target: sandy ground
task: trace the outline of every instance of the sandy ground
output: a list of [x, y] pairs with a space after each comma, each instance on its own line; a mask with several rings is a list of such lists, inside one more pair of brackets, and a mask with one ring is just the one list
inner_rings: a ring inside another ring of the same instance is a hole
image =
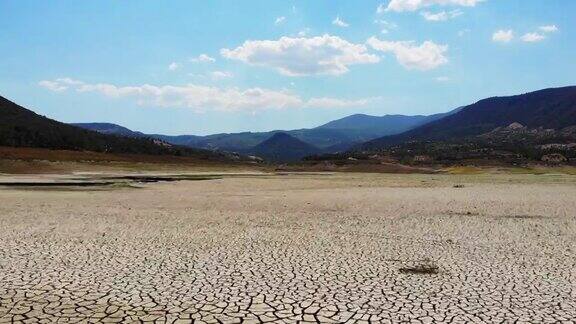
[[[0, 322], [131, 322], [135, 321], [219, 323], [298, 322], [405, 322], [422, 323], [495, 322], [568, 323], [576, 318], [576, 175], [476, 175], [295, 174], [289, 175], [244, 175], [212, 180], [141, 184], [136, 188], [0, 188]], [[0, 181], [34, 180], [34, 177], [3, 177]]]

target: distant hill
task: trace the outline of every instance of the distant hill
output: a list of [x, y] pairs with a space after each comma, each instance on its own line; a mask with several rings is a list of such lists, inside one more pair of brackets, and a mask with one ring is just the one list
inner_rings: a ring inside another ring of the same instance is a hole
[[131, 130], [123, 126], [111, 123], [71, 123], [70, 125], [76, 126], [81, 128], [98, 132], [103, 134], [116, 135], [138, 138], [149, 138], [158, 139], [174, 145], [180, 145], [195, 148], [199, 148], [198, 142], [205, 137], [200, 136], [188, 135], [173, 136], [157, 134], [145, 134], [141, 132]]
[[318, 129], [347, 130], [357, 130], [377, 134], [381, 136], [399, 133], [420, 125], [426, 118], [426, 116], [411, 116], [397, 115], [375, 116], [360, 114], [356, 114], [335, 120], [323, 125], [319, 126]]
[[273, 136], [254, 147], [251, 151], [258, 156], [270, 161], [281, 162], [292, 162], [301, 160], [304, 157], [312, 155], [319, 154], [321, 150], [290, 135], [286, 133], [279, 132], [274, 134]]
[[88, 130], [56, 121], [37, 114], [12, 102], [0, 96], [0, 146], [27, 147], [99, 152], [139, 154], [195, 156], [205, 158], [217, 156], [211, 152], [175, 146], [155, 139], [137, 138], [105, 134]]
[[117, 134], [134, 137], [149, 137], [159, 139], [175, 145], [181, 145], [196, 148], [243, 153], [250, 153], [253, 147], [263, 142], [278, 133], [285, 133], [322, 150], [326, 153], [332, 153], [343, 152], [358, 144], [383, 136], [402, 132], [440, 118], [452, 112], [427, 116], [406, 116], [400, 115], [372, 116], [359, 114], [346, 117], [315, 128], [291, 130], [277, 130], [266, 132], [256, 132], [226, 133], [203, 136], [188, 135], [172, 136], [157, 134], [144, 134], [118, 125], [107, 123], [84, 123], [72, 124], [77, 126], [107, 134]]
[[149, 136], [140, 132], [133, 131], [125, 127], [116, 124], [110, 123], [73, 123], [69, 125], [71, 125], [82, 128], [98, 132], [103, 134], [116, 135], [139, 138], [140, 137], [149, 137]]
[[359, 131], [349, 130], [315, 129], [300, 129], [298, 130], [277, 130], [266, 132], [254, 132], [226, 133], [203, 136], [184, 135], [180, 136], [150, 135], [150, 136], [164, 140], [171, 143], [206, 149], [237, 152], [245, 152], [260, 143], [270, 138], [275, 134], [280, 133], [286, 133], [292, 136], [310, 144], [324, 149], [334, 145], [339, 145], [345, 143], [363, 142], [378, 137], [374, 135], [368, 135]]
[[196, 148], [208, 149], [197, 143], [203, 139], [203, 136], [187, 135], [179, 135], [175, 136], [156, 134], [146, 134], [146, 136], [159, 139], [176, 145], [180, 145], [189, 147]]
[[459, 110], [457, 109], [449, 112], [426, 116], [422, 115], [409, 116], [403, 115], [394, 115], [374, 116], [362, 114], [357, 114], [345, 117], [341, 119], [335, 120], [316, 128], [318, 129], [353, 130], [357, 130], [382, 136], [397, 134], [430, 122], [436, 120], [440, 119]]
[[443, 141], [478, 135], [489, 132], [498, 127], [505, 127], [515, 122], [530, 128], [540, 127], [554, 129], [559, 129], [570, 126], [576, 125], [576, 86], [568, 87], [547, 89], [515, 96], [487, 98], [471, 105], [464, 107], [456, 113], [405, 132], [400, 134], [379, 138], [368, 142], [359, 147], [362, 150], [375, 150], [410, 141]]

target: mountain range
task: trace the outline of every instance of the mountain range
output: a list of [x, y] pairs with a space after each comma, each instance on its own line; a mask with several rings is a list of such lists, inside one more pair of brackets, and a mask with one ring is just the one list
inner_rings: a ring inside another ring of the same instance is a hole
[[[396, 115], [374, 116], [359, 114], [348, 116], [311, 129], [285, 130], [276, 130], [268, 132], [256, 132], [226, 133], [203, 136], [189, 135], [171, 136], [159, 134], [147, 134], [129, 129], [119, 125], [108, 123], [76, 123], [72, 125], [103, 133], [134, 137], [146, 137], [158, 139], [172, 144], [204, 149], [235, 152], [246, 154], [252, 154], [261, 153], [264, 145], [276, 142], [266, 142], [278, 134], [284, 134], [275, 140], [287, 140], [286, 134], [308, 146], [304, 151], [316, 154], [343, 152], [357, 145], [382, 136], [397, 134], [441, 118], [457, 111], [455, 110], [450, 112], [428, 116], [412, 116]], [[287, 152], [286, 156], [300, 156], [294, 151], [295, 155]], [[289, 141], [295, 143], [294, 139]]]
[[540, 127], [550, 129], [559, 129], [570, 126], [576, 125], [576, 86], [546, 89], [514, 96], [494, 97], [481, 100], [471, 105], [463, 107], [455, 113], [399, 134], [386, 136], [369, 141], [359, 146], [359, 150], [376, 150], [403, 143], [417, 141], [443, 141], [456, 140], [489, 132], [498, 127], [504, 127], [514, 123], [518, 123], [524, 126], [532, 128]]
[[191, 156], [203, 158], [214, 158], [221, 155], [214, 152], [173, 145], [158, 139], [145, 137], [123, 136], [117, 128], [107, 133], [93, 131], [56, 121], [37, 114], [5, 98], [0, 97], [0, 146], [45, 148], [52, 149], [114, 153]]
[[[574, 129], [576, 125], [576, 86], [546, 89], [514, 96], [488, 98], [446, 113], [427, 116], [410, 116], [398, 115], [374, 116], [358, 114], [339, 119], [314, 128], [293, 130], [278, 130], [267, 132], [249, 132], [200, 136], [190, 135], [172, 136], [157, 134], [146, 134], [114, 124], [100, 123], [64, 124], [36, 114], [0, 96], [0, 146], [16, 146], [118, 153], [187, 155], [208, 157], [227, 155], [221, 152], [234, 152], [244, 155], [254, 155], [276, 162], [293, 162], [308, 156], [319, 156], [328, 154], [354, 152], [384, 152], [414, 156], [418, 151], [422, 156], [434, 151], [440, 156], [456, 159], [461, 155], [454, 153], [455, 148], [469, 156], [479, 156], [489, 151], [528, 157], [539, 156], [539, 147], [548, 147], [546, 154], [553, 148], [560, 147], [572, 150], [576, 141]], [[573, 152], [562, 152], [573, 157]]]

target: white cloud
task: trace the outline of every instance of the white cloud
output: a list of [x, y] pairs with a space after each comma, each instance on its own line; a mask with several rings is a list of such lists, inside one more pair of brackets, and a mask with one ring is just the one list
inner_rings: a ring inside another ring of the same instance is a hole
[[366, 45], [354, 44], [336, 36], [324, 35], [308, 38], [299, 38], [283, 37], [278, 40], [269, 40], [247, 41], [242, 45], [234, 49], [221, 49], [221, 55], [226, 58], [237, 60], [253, 65], [274, 68], [284, 75], [291, 76], [326, 75], [340, 75], [349, 71], [349, 66], [356, 64], [367, 64], [379, 62], [379, 57], [367, 52]]
[[495, 32], [494, 32], [492, 36], [492, 40], [495, 42], [501, 42], [505, 43], [509, 42], [514, 38], [514, 34], [513, 30], [499, 30]]
[[435, 13], [430, 13], [432, 12], [425, 11], [421, 13], [425, 20], [434, 22], [447, 21], [447, 20], [455, 18], [462, 15], [463, 13], [461, 10], [457, 9], [449, 11], [443, 11]]
[[367, 42], [373, 49], [380, 51], [393, 53], [400, 64], [408, 69], [412, 69], [424, 71], [431, 70], [449, 62], [445, 54], [448, 49], [448, 45], [438, 45], [431, 41], [426, 41], [418, 46], [412, 41], [384, 41], [380, 40], [375, 37], [371, 37]]
[[212, 63], [216, 61], [214, 58], [206, 54], [200, 54], [199, 56], [191, 58], [190, 61], [194, 63]]
[[299, 37], [303, 37], [307, 36], [310, 31], [310, 29], [308, 28], [304, 28], [304, 29], [298, 32], [297, 34]]
[[381, 19], [375, 19], [374, 22], [374, 24], [381, 25], [384, 27], [391, 29], [395, 29], [399, 26], [396, 23]]
[[374, 24], [380, 25], [383, 27], [381, 31], [382, 34], [387, 34], [391, 31], [390, 30], [398, 28], [398, 25], [392, 22], [387, 21], [382, 19], [376, 19], [375, 21], [374, 19]]
[[49, 80], [44, 80], [39, 82], [38, 85], [52, 91], [57, 92], [61, 92], [67, 90], [71, 87], [83, 85], [83, 82], [71, 79], [72, 78], [59, 78], [51, 81]]
[[538, 33], [525, 33], [521, 38], [522, 41], [527, 42], [538, 42], [543, 40], [547, 37], [543, 35]]
[[459, 31], [458, 31], [457, 35], [460, 37], [462, 37], [469, 33], [470, 33], [471, 30], [469, 29], [463, 29]]
[[168, 68], [170, 71], [174, 71], [178, 69], [179, 68], [179, 64], [175, 62], [173, 62], [169, 64]]
[[376, 8], [376, 13], [379, 14], [381, 14], [385, 12], [386, 10], [386, 5], [382, 3], [383, 4], [378, 5], [377, 10]]
[[317, 108], [340, 108], [355, 107], [364, 106], [369, 103], [377, 99], [378, 98], [373, 98], [354, 100], [345, 100], [332, 98], [322, 97], [320, 98], [312, 98], [306, 102], [306, 107]]
[[338, 26], [338, 27], [342, 27], [344, 28], [349, 27], [349, 24], [344, 21], [338, 16], [332, 21], [332, 24]]
[[283, 23], [284, 21], [285, 23], [286, 17], [282, 16], [275, 19], [275, 25], [278, 25]]
[[438, 76], [440, 77], [436, 77], [435, 80], [438, 82], [447, 82], [451, 80], [449, 77], [443, 76]]
[[548, 25], [544, 26], [540, 26], [539, 29], [540, 30], [544, 32], [549, 33], [555, 32], [559, 30], [557, 26], [555, 25]]
[[212, 71], [214, 72], [210, 72], [210, 76], [212, 79], [213, 80], [219, 80], [223, 79], [232, 78], [233, 76], [234, 75], [230, 72], [226, 71]]
[[264, 110], [298, 108], [328, 108], [357, 107], [369, 103], [373, 98], [354, 100], [345, 100], [333, 98], [311, 98], [306, 100], [297, 95], [285, 90], [280, 91], [260, 88], [252, 88], [243, 90], [236, 88], [223, 88], [191, 84], [181, 86], [169, 85], [158, 86], [146, 84], [135, 86], [121, 86], [105, 83], [91, 84], [66, 78], [49, 81], [40, 81], [40, 85], [52, 91], [61, 92], [67, 90], [73, 90], [80, 93], [93, 92], [113, 99], [124, 98], [134, 99], [140, 105], [163, 107], [182, 107], [200, 111], [214, 110], [219, 111], [245, 111], [254, 112]]
[[62, 84], [70, 86], [77, 86], [85, 84], [81, 81], [76, 80], [69, 78], [65, 77], [67, 78], [59, 78], [53, 81], [60, 83], [61, 84]]
[[394, 11], [398, 12], [411, 11], [415, 11], [419, 10], [423, 8], [430, 7], [435, 5], [446, 6], [454, 6], [473, 7], [485, 0], [391, 0], [386, 8], [381, 10], [380, 5], [377, 10], [380, 14], [385, 11]]
[[55, 92], [59, 92], [64, 91], [68, 89], [68, 86], [67, 86], [62, 83], [56, 81], [52, 81], [44, 80], [45, 81], [40, 81], [38, 84], [42, 87]]
[[557, 26], [555, 25], [544, 25], [546, 26], [541, 26], [537, 29], [541, 31], [539, 32], [529, 32], [524, 34], [521, 38], [522, 41], [531, 43], [543, 41], [547, 37], [546, 34], [557, 32], [559, 30]]

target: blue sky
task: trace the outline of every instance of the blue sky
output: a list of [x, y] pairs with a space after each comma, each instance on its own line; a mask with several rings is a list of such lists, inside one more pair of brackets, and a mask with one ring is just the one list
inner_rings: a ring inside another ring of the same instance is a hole
[[380, 114], [429, 114], [447, 111], [489, 96], [516, 94], [544, 88], [576, 84], [576, 0], [317, 0], [313, 1], [227, 0], [196, 1], [108, 0], [63, 1], [1, 0], [0, 5], [0, 94], [43, 115], [65, 122], [112, 122], [149, 133], [180, 134], [199, 134], [313, 127], [334, 119], [355, 113]]

